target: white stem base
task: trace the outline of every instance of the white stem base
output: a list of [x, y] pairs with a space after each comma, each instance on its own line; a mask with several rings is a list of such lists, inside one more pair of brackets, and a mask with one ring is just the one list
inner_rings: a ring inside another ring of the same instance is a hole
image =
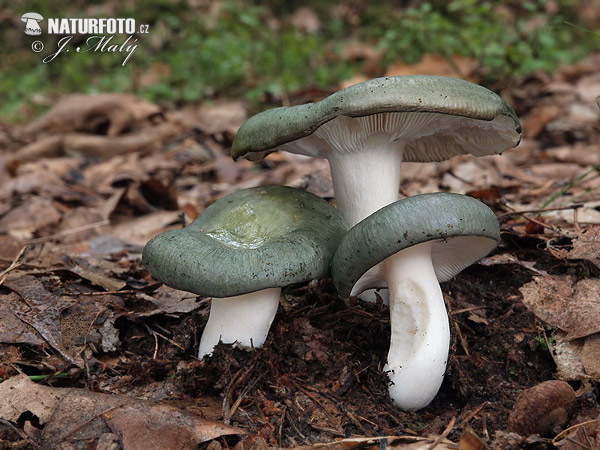
[[450, 340], [449, 323], [442, 293], [432, 264], [431, 255], [432, 243], [427, 242], [404, 250], [392, 256], [384, 261], [384, 275], [388, 286], [391, 328], [391, 338], [387, 364], [385, 370], [389, 371], [389, 377], [392, 383], [389, 389], [391, 398], [401, 408], [408, 411], [417, 410], [426, 406], [433, 400], [440, 388], [446, 368]]
[[215, 346], [220, 342], [227, 344], [238, 343], [242, 346], [257, 348], [261, 347], [264, 343], [271, 325], [274, 319], [279, 303], [281, 288], [270, 288], [255, 292], [227, 298], [213, 298], [208, 321], [201, 337], [198, 356], [201, 360], [205, 356], [211, 354]]

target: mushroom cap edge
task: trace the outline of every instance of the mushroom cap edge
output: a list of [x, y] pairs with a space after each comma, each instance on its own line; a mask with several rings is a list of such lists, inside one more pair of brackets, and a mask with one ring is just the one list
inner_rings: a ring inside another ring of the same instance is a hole
[[[351, 228], [341, 241], [332, 261], [331, 273], [338, 293], [347, 298], [355, 284], [365, 272], [390, 256], [406, 248], [428, 241], [447, 241], [451, 242], [452, 238], [471, 237], [487, 238], [497, 244], [500, 240], [499, 223], [493, 211], [479, 200], [464, 195], [452, 193], [433, 193], [417, 195], [400, 200], [384, 207]], [[489, 250], [475, 259], [475, 261], [489, 253]], [[447, 276], [443, 280], [451, 278]], [[463, 266], [452, 277], [461, 270]]]
[[[348, 227], [337, 211], [325, 200], [306, 191], [283, 186], [266, 186], [233, 192], [214, 203], [186, 228], [162, 233], [150, 240], [144, 248], [142, 262], [155, 278], [171, 287], [205, 296], [218, 297], [229, 297], [273, 287], [280, 287], [321, 277], [329, 273], [330, 263], [338, 244]], [[291, 197], [289, 203], [310, 204], [310, 211], [306, 212], [306, 219], [289, 233], [276, 237], [266, 245], [255, 248], [235, 248], [223, 244], [204, 232], [206, 222], [203, 217], [213, 215], [217, 209], [227, 205], [233, 197], [250, 196], [265, 191]]]
[[[521, 126], [513, 109], [497, 94], [480, 85], [461, 79], [442, 76], [424, 75], [406, 75], [402, 76], [375, 78], [338, 91], [318, 102], [285, 107], [278, 107], [266, 110], [251, 117], [243, 123], [236, 135], [231, 148], [231, 156], [235, 161], [243, 157], [252, 160], [260, 160], [280, 146], [310, 135], [323, 124], [339, 116], [359, 117], [388, 112], [432, 112], [490, 121], [501, 115], [513, 120], [516, 134], [520, 136]], [[517, 138], [514, 147], [520, 142]]]

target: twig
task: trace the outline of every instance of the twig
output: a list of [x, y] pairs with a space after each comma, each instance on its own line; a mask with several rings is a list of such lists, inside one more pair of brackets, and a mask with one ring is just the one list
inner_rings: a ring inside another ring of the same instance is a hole
[[450, 312], [450, 315], [456, 315], [476, 310], [482, 309], [486, 309], [491, 308], [488, 306], [473, 306], [475, 307], [470, 307], [457, 310], [453, 311]]
[[456, 420], [456, 416], [453, 416], [450, 420], [449, 424], [448, 425], [442, 434], [434, 441], [432, 445], [427, 448], [427, 450], [432, 450], [440, 444], [447, 436], [452, 430], [454, 426], [454, 424]]
[[541, 213], [555, 211], [567, 210], [574, 209], [576, 210], [584, 206], [582, 204], [578, 203], [568, 206], [564, 207], [550, 208], [537, 209], [518, 211], [511, 211], [507, 212], [497, 215], [497, 219], [500, 220], [505, 217], [512, 216], [517, 216], [529, 213]]
[[557, 435], [552, 439], [552, 444], [555, 445], [562, 439], [569, 439], [568, 435], [575, 429], [577, 428], [584, 427], [591, 424], [596, 422], [596, 419], [592, 420], [591, 420], [579, 423], [568, 428], [564, 430]]
[[573, 233], [566, 232], [559, 228], [555, 226], [524, 215], [523, 217], [527, 220], [536, 224], [546, 229], [548, 229], [554, 232], [559, 235], [571, 238], [573, 237]]
[[285, 405], [284, 404], [281, 416], [280, 421], [278, 432], [278, 443], [280, 448], [282, 448], [283, 447], [282, 442], [282, 434], [285, 417], [287, 406]]
[[478, 407], [472, 412], [462, 421], [460, 422], [459, 426], [463, 426], [467, 423], [485, 407], [488, 403], [487, 401], [486, 401]]
[[45, 242], [69, 235], [75, 234], [102, 226], [110, 224], [109, 220], [103, 220], [101, 221], [84, 225], [70, 229], [64, 230], [54, 234], [48, 236], [32, 239], [25, 241], [25, 243], [30, 244], [42, 243]]
[[286, 409], [286, 415], [290, 423], [298, 435], [304, 440], [306, 440], [306, 436], [301, 433], [301, 432], [296, 424], [288, 411]]
[[[318, 399], [305, 388], [297, 383], [296, 381], [290, 378], [290, 379], [294, 384], [295, 386], [312, 400], [321, 408], [330, 421], [333, 426], [338, 426], [334, 417]], [[337, 430], [337, 433], [341, 433], [343, 436], [343, 432], [341, 430]]]
[[8, 276], [9, 273], [22, 265], [23, 264], [19, 261], [22, 256], [23, 256], [27, 249], [27, 246], [24, 246], [19, 252], [15, 258], [11, 263], [9, 267], [0, 273], [0, 286], [2, 285]]
[[87, 295], [92, 296], [109, 295], [130, 294], [137, 294], [142, 293], [141, 291], [133, 290], [121, 290], [119, 291], [114, 291], [92, 292], [87, 293], [81, 292], [77, 292], [73, 295]]
[[550, 197], [542, 206], [542, 208], [546, 208], [548, 206], [558, 198], [584, 178], [591, 173], [600, 169], [600, 164], [597, 164], [582, 174], [578, 176], [573, 179], [562, 188]]
[[124, 402], [109, 408], [102, 412], [92, 417], [75, 428], [62, 437], [60, 442], [64, 442], [67, 438], [83, 428], [96, 419], [103, 416], [108, 413], [114, 410], [123, 406], [126, 403]]
[[357, 428], [359, 428], [361, 432], [365, 435], [367, 434], [367, 430], [365, 429], [357, 418], [353, 413], [348, 410], [342, 410], [345, 414]]
[[84, 342], [82, 347], [80, 351], [78, 353], [77, 351], [77, 356], [81, 355], [84, 351], [87, 345], [87, 339], [90, 333], [95, 322], [98, 318], [100, 314], [107, 310], [109, 308], [101, 308], [97, 313], [94, 318], [91, 322], [88, 328], [84, 338]]
[[[153, 360], [157, 358], [158, 350], [158, 336], [174, 346], [185, 352], [185, 348], [184, 348], [179, 344], [175, 341], [160, 333], [152, 329], [148, 324], [144, 323], [144, 326], [149, 334], [153, 336], [155, 340], [155, 348], [153, 356]], [[197, 359], [199, 358], [193, 357]]]
[[467, 342], [463, 335], [457, 320], [453, 320], [455, 329], [456, 329], [457, 335], [462, 347], [464, 352], [467, 357], [470, 357], [470, 353], [469, 351]]
[[246, 386], [244, 388], [241, 393], [232, 406], [229, 410], [227, 420], [231, 419], [237, 410], [243, 399], [250, 390], [256, 385], [259, 380], [263, 378], [264, 374], [263, 372], [257, 376]]
[[230, 398], [233, 387], [235, 383], [244, 378], [255, 368], [256, 364], [256, 358], [255, 357], [245, 370], [242, 369], [238, 370], [226, 388], [222, 406], [224, 421], [225, 424], [229, 424], [228, 420], [231, 416], [229, 412], [230, 412]]
[[152, 359], [155, 360], [156, 360], [158, 352], [158, 337], [157, 335], [153, 333], [153, 336], [155, 340], [155, 348], [154, 353]]
[[174, 346], [178, 348], [183, 351], [185, 351], [185, 348], [183, 347], [175, 341], [160, 333], [156, 331], [152, 330], [152, 333], [156, 336], [160, 337]]
[[[458, 313], [452, 310], [452, 305], [450, 296], [444, 295], [444, 300], [449, 316], [456, 331], [457, 336], [460, 343], [467, 357], [470, 357], [470, 353], [469, 351], [467, 342], [463, 335], [457, 319], [453, 316]], [[474, 309], [479, 309], [478, 307]]]
[[39, 448], [39, 445], [34, 441], [23, 431], [16, 427], [9, 421], [2, 418], [0, 418], [0, 424], [1, 424], [9, 428], [14, 432], [18, 434], [22, 439], [28, 442], [28, 444], [29, 444], [35, 448]]

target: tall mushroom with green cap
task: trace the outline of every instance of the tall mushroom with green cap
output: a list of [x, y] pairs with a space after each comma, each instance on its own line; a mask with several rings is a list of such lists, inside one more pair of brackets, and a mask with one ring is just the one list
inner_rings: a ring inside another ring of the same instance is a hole
[[376, 78], [341, 90], [318, 102], [267, 110], [248, 119], [240, 128], [233, 143], [231, 153], [234, 160], [243, 157], [258, 161], [271, 152], [282, 150], [305, 155], [327, 158], [330, 164], [337, 205], [351, 227], [382, 207], [398, 200], [402, 161], [441, 161], [459, 154], [472, 154], [478, 156], [500, 153], [519, 144], [521, 127], [514, 111], [501, 97], [485, 88], [467, 81], [447, 77], [422, 75]]
[[213, 298], [209, 318], [200, 342], [199, 357], [210, 354], [219, 341], [251, 347], [262, 347], [277, 310], [281, 288], [290, 284], [321, 278], [329, 272], [329, 264], [340, 240], [347, 230], [347, 225], [336, 209], [323, 199], [305, 191], [284, 186], [268, 186], [237, 191], [213, 203], [200, 216], [184, 229], [165, 232], [148, 241], [143, 252], [143, 263], [156, 279], [174, 288]]
[[471, 197], [448, 193], [437, 193], [413, 196], [393, 203], [379, 210], [353, 227], [343, 238], [332, 261], [332, 275], [339, 294], [343, 296], [357, 295], [366, 288], [388, 286], [391, 329], [391, 339], [386, 368], [391, 382], [389, 391], [394, 402], [404, 410], [415, 410], [425, 407], [433, 400], [441, 385], [446, 367], [450, 342], [449, 323], [439, 282], [447, 281], [462, 270], [487, 254], [496, 247], [500, 239], [499, 226], [496, 216], [486, 205]]

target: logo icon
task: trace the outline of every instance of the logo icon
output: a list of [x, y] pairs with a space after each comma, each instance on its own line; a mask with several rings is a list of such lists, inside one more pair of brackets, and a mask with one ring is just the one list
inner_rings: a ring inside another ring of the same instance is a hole
[[43, 16], [37, 13], [33, 12], [29, 12], [22, 15], [20, 19], [25, 23], [25, 28], [24, 32], [28, 35], [35, 36], [41, 35], [42, 30], [39, 24], [43, 19]]

